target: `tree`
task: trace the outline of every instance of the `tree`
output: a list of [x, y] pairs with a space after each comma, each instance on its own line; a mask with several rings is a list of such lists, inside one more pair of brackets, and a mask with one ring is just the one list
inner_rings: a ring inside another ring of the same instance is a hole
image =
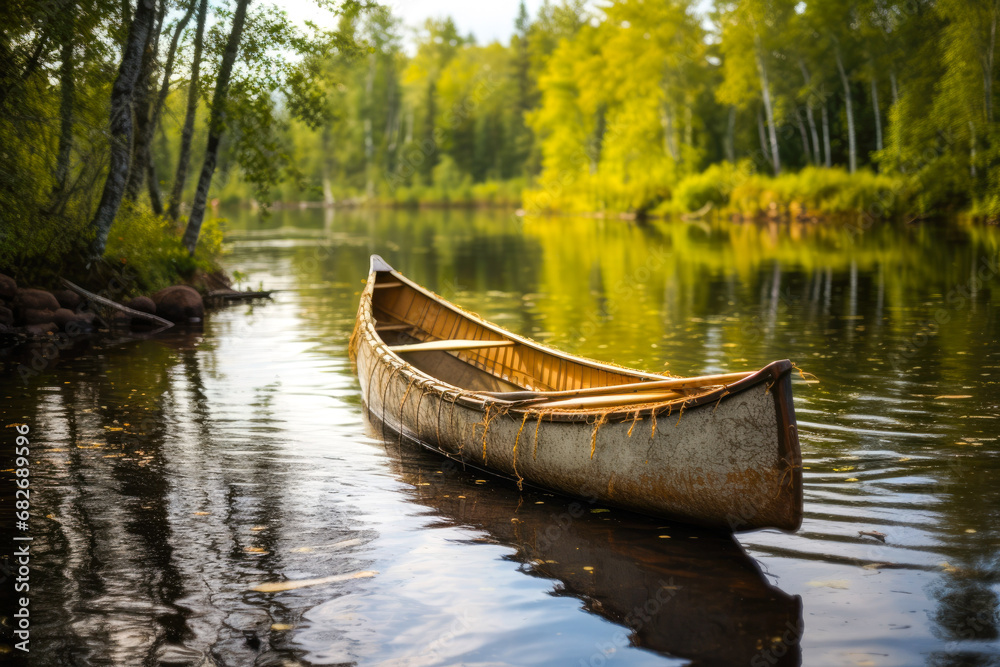
[[208, 0], [198, 0], [198, 11], [197, 24], [194, 40], [194, 50], [189, 79], [183, 128], [181, 133], [179, 154], [167, 209], [168, 216], [175, 221], [178, 219], [181, 200], [186, 183], [188, 170], [190, 162], [190, 154], [193, 137], [198, 98], [198, 90], [203, 50], [203, 44], [208, 5]]
[[131, 160], [131, 143], [133, 138], [132, 103], [142, 66], [143, 50], [155, 20], [155, 0], [138, 0], [136, 10], [128, 31], [128, 35], [116, 79], [112, 88], [110, 110], [110, 164], [101, 199], [91, 223], [94, 235], [91, 247], [91, 255], [97, 259], [103, 254], [110, 229], [123, 198]]
[[788, 19], [787, 6], [779, 1], [763, 0], [754, 0], [748, 2], [730, 3], [720, 6], [719, 15], [722, 31], [724, 81], [717, 94], [719, 101], [745, 108], [755, 99], [760, 99], [767, 122], [767, 142], [762, 147], [762, 151], [771, 163], [773, 172], [777, 175], [781, 170], [781, 161], [777, 133], [777, 118], [773, 96], [771, 76], [771, 47], [766, 40], [772, 35], [782, 35], [786, 33]]
[[218, 74], [210, 111], [208, 140], [204, 161], [191, 211], [182, 241], [189, 254], [194, 254], [204, 217], [209, 187], [217, 164], [219, 147], [225, 127], [225, 116], [230, 79], [242, 36], [249, 0], [237, 0], [231, 28]]
[[159, 124], [160, 115], [170, 90], [170, 83], [180, 38], [195, 9], [198, 0], [189, 0], [186, 10], [176, 24], [167, 53], [167, 57], [163, 69], [162, 81], [155, 98], [151, 101], [149, 115], [141, 145], [135, 152], [135, 159], [139, 161], [141, 173], [135, 174], [133, 198], [138, 197], [138, 190], [144, 179], [147, 183], [151, 206], [157, 215], [162, 215], [164, 212], [151, 150], [153, 135]]

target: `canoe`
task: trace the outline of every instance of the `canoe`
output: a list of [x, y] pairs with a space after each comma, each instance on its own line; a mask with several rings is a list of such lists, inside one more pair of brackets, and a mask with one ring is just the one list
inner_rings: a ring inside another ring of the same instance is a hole
[[655, 516], [736, 531], [770, 528], [797, 531], [802, 519], [802, 467], [792, 397], [790, 360], [774, 361], [758, 371], [691, 378], [675, 378], [591, 360], [550, 348], [508, 331], [458, 307], [403, 276], [374, 254], [349, 347], [358, 374], [367, 413], [383, 428], [458, 461], [543, 488]]

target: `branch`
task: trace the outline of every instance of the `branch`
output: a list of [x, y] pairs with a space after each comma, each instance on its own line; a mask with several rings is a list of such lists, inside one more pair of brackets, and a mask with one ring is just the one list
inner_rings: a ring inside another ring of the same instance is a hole
[[134, 318], [148, 320], [161, 325], [164, 329], [174, 326], [174, 323], [154, 315], [126, 307], [111, 300], [88, 291], [61, 277], [61, 282], [67, 287], [89, 300], [113, 309], [127, 314]]

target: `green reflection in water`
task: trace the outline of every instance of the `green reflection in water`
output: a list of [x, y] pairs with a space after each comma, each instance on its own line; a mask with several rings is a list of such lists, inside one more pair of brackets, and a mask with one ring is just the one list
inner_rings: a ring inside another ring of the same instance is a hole
[[[252, 239], [286, 239], [281, 253], [292, 276], [272, 276], [304, 294], [323, 289], [327, 293], [302, 315], [327, 334], [326, 343], [334, 355], [343, 355], [370, 253], [378, 253], [407, 276], [463, 306], [514, 331], [579, 354], [641, 368], [685, 374], [758, 367], [776, 358], [789, 358], [820, 379], [820, 384], [796, 383], [796, 399], [807, 469], [807, 522], [801, 538], [775, 541], [751, 536], [746, 541], [757, 553], [858, 565], [890, 560], [908, 568], [942, 573], [931, 593], [940, 605], [931, 615], [937, 638], [988, 642], [997, 635], [997, 597], [992, 588], [1000, 578], [998, 519], [1000, 460], [1000, 315], [995, 296], [1000, 283], [1000, 228], [972, 226], [880, 226], [869, 229], [792, 223], [762, 225], [709, 222], [658, 221], [645, 225], [581, 218], [522, 219], [493, 211], [279, 211], [266, 223], [239, 211], [232, 216], [230, 238], [237, 242], [236, 264], [252, 253]], [[881, 552], [855, 533], [874, 526], [887, 533], [894, 550]], [[934, 652], [934, 664], [947, 664], [983, 644]]]

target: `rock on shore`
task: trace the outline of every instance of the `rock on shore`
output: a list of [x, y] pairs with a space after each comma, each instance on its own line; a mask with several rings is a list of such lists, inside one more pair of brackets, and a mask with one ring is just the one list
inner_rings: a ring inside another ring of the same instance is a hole
[[165, 288], [153, 294], [151, 298], [155, 305], [157, 315], [175, 323], [200, 322], [204, 316], [204, 305], [200, 294], [194, 288], [184, 285], [178, 285]]

